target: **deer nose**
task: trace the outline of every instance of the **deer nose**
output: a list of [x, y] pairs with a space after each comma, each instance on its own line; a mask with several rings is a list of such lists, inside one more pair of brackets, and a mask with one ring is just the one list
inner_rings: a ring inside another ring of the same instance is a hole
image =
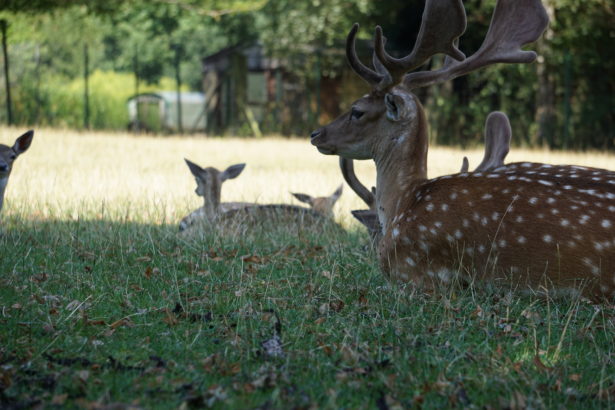
[[321, 134], [321, 129], [317, 130], [316, 130], [312, 132], [310, 136], [312, 140], [313, 139], [317, 137]]
[[7, 164], [0, 164], [0, 172], [5, 172], [9, 170], [9, 168]]

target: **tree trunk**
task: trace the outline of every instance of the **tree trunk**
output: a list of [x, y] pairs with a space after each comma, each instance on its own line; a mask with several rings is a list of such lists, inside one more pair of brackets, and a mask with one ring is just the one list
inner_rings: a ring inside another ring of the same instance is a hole
[[[554, 147], [556, 138], [555, 134], [557, 121], [556, 114], [556, 86], [552, 68], [548, 63], [549, 59], [551, 42], [554, 34], [550, 24], [543, 36], [537, 43], [536, 50], [538, 54], [537, 65], [538, 89], [536, 100], [536, 105], [535, 120], [538, 126], [537, 134], [533, 143], [542, 146]], [[552, 1], [545, 1], [545, 6], [552, 25], [555, 17], [554, 9]]]

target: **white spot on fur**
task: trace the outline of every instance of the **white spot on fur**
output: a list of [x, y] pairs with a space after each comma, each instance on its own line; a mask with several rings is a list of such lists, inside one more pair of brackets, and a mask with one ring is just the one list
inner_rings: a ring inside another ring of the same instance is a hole
[[553, 237], [551, 235], [547, 234], [546, 233], [543, 237], [543, 241], [546, 243], [552, 243], [553, 241]]
[[606, 229], [606, 228], [610, 228], [612, 225], [611, 221], [606, 219], [601, 222], [601, 226]]

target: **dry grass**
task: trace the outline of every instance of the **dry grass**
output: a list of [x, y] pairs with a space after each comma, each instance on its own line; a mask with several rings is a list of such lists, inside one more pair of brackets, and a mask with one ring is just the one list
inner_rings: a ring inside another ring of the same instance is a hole
[[[186, 137], [137, 137], [123, 133], [81, 132], [39, 129], [29, 152], [18, 160], [8, 188], [6, 212], [24, 211], [24, 218], [31, 214], [58, 219], [90, 218], [105, 213], [106, 218], [124, 217], [128, 213], [133, 219], [155, 222], [179, 220], [183, 215], [202, 204], [194, 193], [195, 183], [183, 161], [185, 157], [203, 166], [225, 167], [235, 163], [244, 162], [248, 164], [242, 176], [223, 185], [222, 201], [242, 200], [263, 203], [298, 203], [288, 192], [304, 192], [316, 196], [331, 194], [343, 180], [339, 171], [337, 157], [320, 155], [306, 140], [277, 138], [253, 139]], [[508, 157], [509, 161], [534, 161], [550, 163], [566, 163], [608, 168], [615, 166], [615, 155], [595, 152], [582, 153], [523, 150], [514, 148]], [[463, 155], [469, 156], [471, 168], [476, 167], [482, 158], [482, 151], [478, 149], [466, 151], [451, 148], [431, 147], [429, 159], [430, 177], [458, 172]], [[345, 192], [336, 208], [336, 217], [344, 223], [351, 223], [348, 210], [365, 207], [355, 194], [345, 186]], [[361, 161], [356, 164], [357, 173], [367, 186], [371, 186], [376, 179], [372, 161]], [[0, 128], [0, 141], [9, 144], [24, 130], [13, 128]]]

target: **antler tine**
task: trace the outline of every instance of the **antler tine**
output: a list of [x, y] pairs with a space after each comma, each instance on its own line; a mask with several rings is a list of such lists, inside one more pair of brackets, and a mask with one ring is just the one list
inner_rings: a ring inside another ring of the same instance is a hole
[[498, 168], [504, 165], [504, 160], [509, 151], [512, 132], [508, 117], [503, 112], [494, 111], [488, 115], [485, 125], [485, 151], [484, 158], [475, 171], [486, 171]]
[[[381, 61], [378, 57], [375, 48], [373, 53], [372, 58], [373, 65], [377, 73], [383, 77], [379, 85], [380, 87], [390, 85], [393, 83], [393, 79], [388, 69], [383, 65]], [[380, 41], [385, 45], [387, 40], [386, 37], [382, 37]], [[375, 40], [376, 44], [376, 38]]]
[[532, 51], [522, 51], [521, 47], [537, 40], [547, 27], [549, 18], [540, 0], [498, 0], [494, 11], [489, 29], [482, 45], [476, 53], [461, 62], [448, 59], [443, 67], [439, 70], [406, 74], [403, 81], [405, 85], [411, 89], [446, 81], [466, 74], [479, 68], [496, 63], [528, 63], [534, 61], [536, 57], [536, 53]]
[[466, 28], [466, 19], [465, 10], [461, 0], [427, 0], [422, 17], [421, 25], [414, 48], [409, 55], [400, 59], [390, 56], [385, 50], [382, 34], [382, 30], [378, 25], [376, 32], [375, 50], [382, 63], [395, 75], [401, 75], [422, 65], [435, 54], [442, 53], [450, 56], [457, 60], [462, 60], [466, 57], [457, 47], [455, 40], [463, 34]]
[[341, 157], [340, 158], [339, 163], [342, 174], [345, 180], [351, 188], [366, 204], [371, 210], [375, 209], [375, 198], [374, 194], [367, 189], [358, 179], [354, 171], [354, 167], [353, 160]]
[[468, 171], [469, 169], [469, 162], [468, 158], [464, 156], [462, 162], [462, 166], [460, 170], [461, 173], [464, 173]]
[[348, 35], [346, 43], [346, 53], [348, 61], [352, 69], [362, 78], [374, 87], [378, 87], [385, 77], [381, 74], [372, 70], [363, 64], [358, 57], [356, 52], [355, 43], [356, 35], [359, 27], [359, 23], [355, 23]]

